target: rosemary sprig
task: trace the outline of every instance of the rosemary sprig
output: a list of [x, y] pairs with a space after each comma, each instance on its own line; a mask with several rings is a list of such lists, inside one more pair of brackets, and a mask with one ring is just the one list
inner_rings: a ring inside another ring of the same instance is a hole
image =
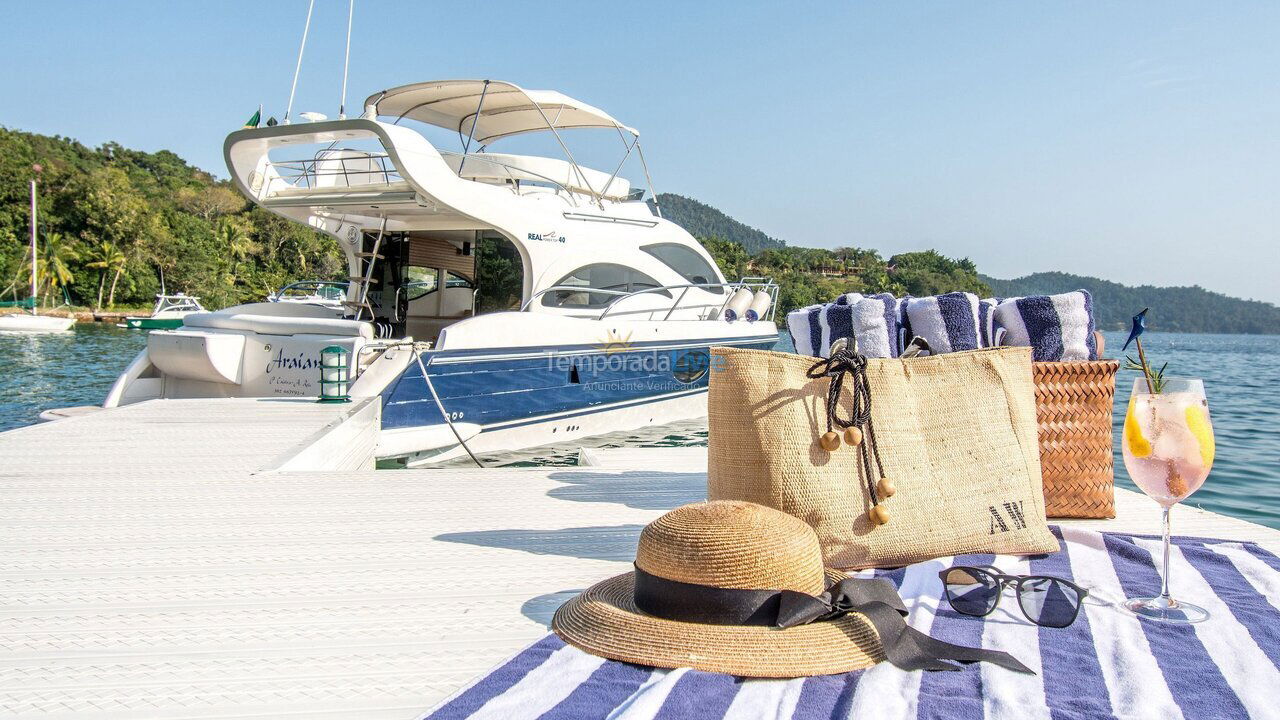
[[1142, 357], [1141, 362], [1135, 361], [1132, 357], [1125, 355], [1126, 362], [1125, 369], [1140, 371], [1147, 377], [1150, 392], [1157, 395], [1163, 391], [1164, 383], [1164, 374], [1168, 364], [1167, 362], [1162, 365], [1159, 370], [1153, 370], [1150, 364]]

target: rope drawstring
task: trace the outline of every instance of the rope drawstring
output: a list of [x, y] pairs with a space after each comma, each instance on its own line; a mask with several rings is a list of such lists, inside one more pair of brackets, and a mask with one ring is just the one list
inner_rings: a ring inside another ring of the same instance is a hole
[[[840, 438], [832, 426], [845, 430], [845, 440], [856, 448], [861, 472], [872, 506], [871, 518], [879, 525], [888, 521], [888, 512], [880, 506], [881, 496], [888, 498], [894, 494], [895, 488], [886, 476], [878, 448], [874, 422], [871, 415], [872, 399], [867, 372], [867, 359], [856, 351], [854, 347], [846, 345], [837, 349], [830, 357], [821, 359], [808, 369], [807, 376], [812, 379], [827, 377], [829, 382], [825, 403], [827, 430], [820, 442], [829, 452], [839, 448]], [[851, 378], [850, 394], [852, 399], [851, 409], [848, 418], [839, 417], [839, 404], [846, 377]], [[877, 473], [873, 475], [873, 465]]]

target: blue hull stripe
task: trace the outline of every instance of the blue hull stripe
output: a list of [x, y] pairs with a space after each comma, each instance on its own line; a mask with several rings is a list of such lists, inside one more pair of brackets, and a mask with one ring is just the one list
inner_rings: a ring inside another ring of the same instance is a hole
[[[445, 351], [425, 355], [428, 373], [444, 407], [453, 421], [478, 424], [486, 431], [520, 426], [657, 402], [706, 392], [710, 369], [708, 346], [728, 344], [719, 339], [703, 339], [700, 343], [671, 347], [672, 343], [637, 344], [624, 351], [606, 353], [596, 345], [580, 349], [561, 346], [535, 354], [516, 354], [511, 348], [488, 351], [456, 351], [455, 362], [442, 362]], [[388, 429], [436, 426], [444, 422], [416, 362], [411, 364], [383, 394], [383, 428]], [[736, 343], [737, 347], [769, 348], [776, 342], [776, 336]]]
[[771, 347], [778, 340], [776, 336], [748, 336], [713, 339], [704, 338], [685, 341], [646, 341], [628, 342], [624, 350], [606, 349], [601, 344], [557, 345], [550, 349], [528, 350], [517, 348], [436, 350], [429, 353], [433, 358], [433, 364], [447, 364], [488, 360], [544, 359], [550, 356], [569, 354], [578, 355], [612, 355], [627, 352], [705, 348], [710, 345], [741, 346], [768, 343]]

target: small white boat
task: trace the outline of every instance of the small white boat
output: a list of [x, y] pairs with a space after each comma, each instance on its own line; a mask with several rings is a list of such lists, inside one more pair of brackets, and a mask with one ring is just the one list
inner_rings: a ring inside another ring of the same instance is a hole
[[51, 332], [66, 332], [76, 323], [76, 317], [39, 316], [35, 299], [39, 296], [38, 288], [37, 215], [36, 182], [33, 178], [30, 182], [31, 199], [30, 204], [30, 255], [31, 259], [30, 278], [30, 296], [25, 305], [30, 309], [30, 314], [12, 314], [0, 315], [0, 332], [46, 333]]
[[51, 332], [68, 332], [77, 320], [73, 317], [43, 316], [35, 314], [34, 309], [32, 314], [19, 313], [0, 315], [0, 332], [46, 333]]
[[198, 297], [178, 293], [173, 295], [158, 294], [156, 304], [151, 315], [146, 317], [134, 316], [126, 317], [123, 323], [117, 326], [132, 329], [170, 329], [181, 327], [186, 316], [195, 313], [206, 312], [205, 308], [200, 305]]

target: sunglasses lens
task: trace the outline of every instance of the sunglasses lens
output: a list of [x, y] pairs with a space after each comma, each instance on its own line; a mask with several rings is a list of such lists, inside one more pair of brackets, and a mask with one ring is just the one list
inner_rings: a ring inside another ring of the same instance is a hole
[[1074, 587], [1052, 578], [1031, 577], [1024, 580], [1019, 589], [1018, 600], [1027, 617], [1037, 624], [1050, 627], [1066, 627], [1076, 619], [1080, 602], [1079, 593]]
[[944, 576], [944, 584], [948, 600], [955, 611], [964, 614], [982, 616], [991, 612], [995, 607], [999, 599], [1000, 589], [998, 581], [986, 573], [967, 568], [950, 568]]

